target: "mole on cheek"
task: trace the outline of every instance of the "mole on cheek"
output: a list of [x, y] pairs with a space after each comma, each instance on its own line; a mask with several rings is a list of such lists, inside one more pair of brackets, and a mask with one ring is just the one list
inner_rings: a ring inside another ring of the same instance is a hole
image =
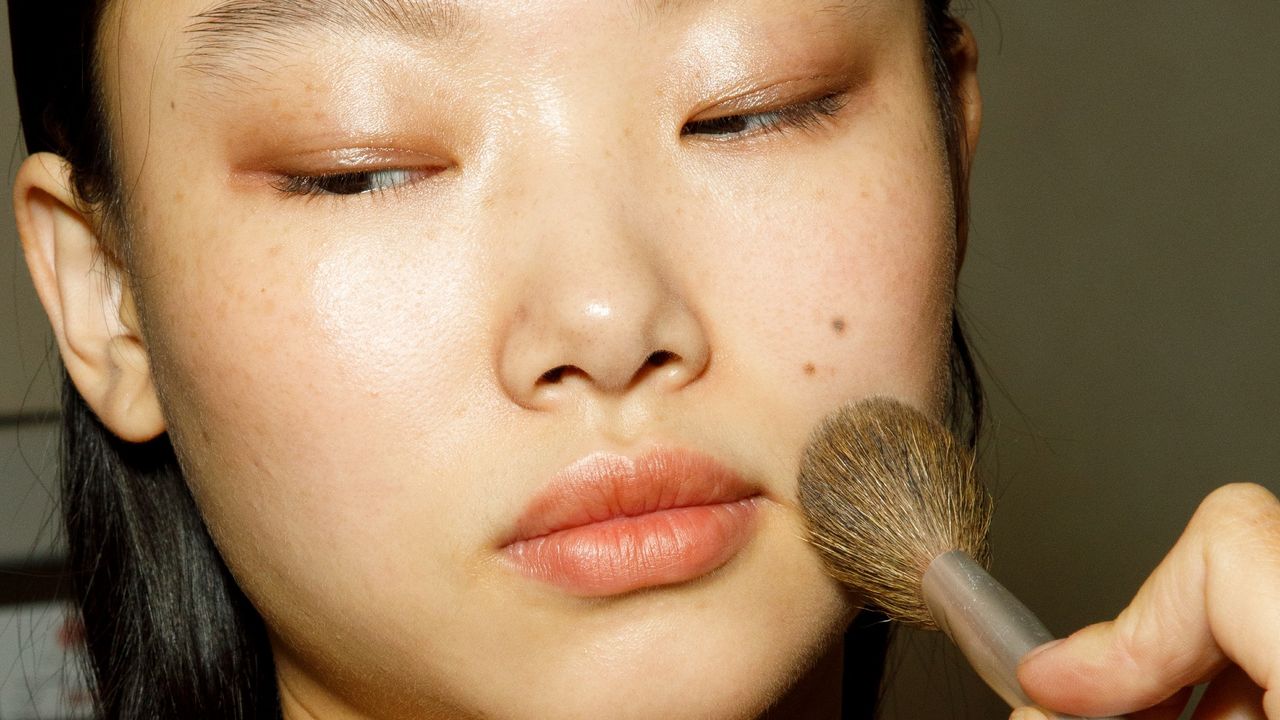
[[816, 372], [816, 366], [812, 363], [806, 363], [803, 368], [805, 375], [809, 376], [813, 376]]
[[831, 325], [834, 332], [838, 335], [843, 335], [846, 329], [846, 322], [842, 317], [838, 317], [832, 320]]

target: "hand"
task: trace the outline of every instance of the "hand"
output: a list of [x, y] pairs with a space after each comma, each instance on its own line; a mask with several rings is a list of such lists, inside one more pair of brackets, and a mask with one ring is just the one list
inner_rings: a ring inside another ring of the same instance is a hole
[[[1187, 703], [1192, 685], [1212, 681], [1195, 715], [1196, 719], [1257, 718], [1280, 720], [1280, 501], [1269, 491], [1257, 485], [1229, 485], [1214, 492], [1202, 503], [1178, 542], [1140, 589], [1133, 601], [1114, 621], [1097, 624], [1034, 651], [1020, 665], [1018, 678], [1031, 698], [1047, 709], [1083, 717], [1125, 715], [1135, 720], [1176, 720]], [[1013, 715], [1019, 720], [1044, 717], [1040, 712], [1023, 709]]]

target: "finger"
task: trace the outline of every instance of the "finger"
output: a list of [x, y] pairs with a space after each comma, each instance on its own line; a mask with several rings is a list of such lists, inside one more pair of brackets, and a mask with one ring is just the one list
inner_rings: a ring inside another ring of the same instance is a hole
[[[1188, 702], [1192, 693], [1191, 689], [1186, 689], [1174, 698], [1156, 707], [1127, 715], [1128, 720], [1176, 720], [1180, 717]], [[1056, 720], [1053, 716], [1038, 708], [1024, 707], [1015, 710], [1011, 716], [1010, 720]]]
[[1267, 717], [1263, 705], [1263, 691], [1257, 687], [1251, 678], [1238, 667], [1233, 667], [1226, 670], [1213, 680], [1199, 704], [1193, 717], [1196, 720], [1263, 720]]
[[1129, 720], [1177, 720], [1182, 716], [1183, 708], [1176, 709], [1164, 707], [1159, 707], [1132, 713], [1123, 716]]
[[1193, 694], [1193, 688], [1185, 688], [1166, 700], [1153, 707], [1129, 713], [1125, 717], [1129, 720], [1178, 720], [1186, 708]]
[[[1081, 716], [1121, 715], [1156, 705], [1179, 689], [1208, 678], [1231, 662], [1242, 667], [1257, 686], [1273, 689], [1280, 685], [1280, 534], [1280, 500], [1257, 485], [1231, 485], [1214, 492], [1204, 502], [1175, 546], [1144, 584], [1131, 604], [1114, 621], [1085, 628], [1065, 641], [1025, 659], [1018, 677], [1031, 698], [1046, 707]], [[1273, 691], [1266, 699], [1271, 717], [1280, 718], [1280, 691]]]

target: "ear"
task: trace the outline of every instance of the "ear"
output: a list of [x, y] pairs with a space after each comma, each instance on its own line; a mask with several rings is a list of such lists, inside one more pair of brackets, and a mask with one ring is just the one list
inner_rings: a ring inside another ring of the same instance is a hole
[[956, 19], [959, 31], [955, 37], [950, 56], [951, 73], [953, 85], [952, 92], [958, 103], [957, 110], [964, 126], [962, 138], [965, 142], [966, 160], [966, 172], [977, 149], [982, 121], [982, 100], [978, 76], [979, 50], [975, 36], [968, 24]]
[[15, 214], [25, 256], [38, 295], [48, 315], [67, 374], [89, 406], [108, 429], [128, 442], [146, 442], [165, 432], [165, 425], [152, 379], [148, 354], [140, 331], [137, 311], [124, 269], [106, 253], [91, 216], [83, 209], [72, 189], [70, 167], [63, 158], [46, 152], [30, 156], [18, 171], [14, 188]]
[[[961, 187], [968, 192], [971, 167], [978, 145], [982, 122], [982, 101], [978, 75], [979, 53], [978, 44], [971, 28], [963, 21], [955, 20], [957, 31], [953, 37], [948, 57], [949, 66], [952, 82], [952, 94], [958, 119], [962, 126], [960, 136], [962, 156], [959, 171], [963, 173]], [[968, 217], [958, 231], [957, 272], [963, 262], [968, 238]]]

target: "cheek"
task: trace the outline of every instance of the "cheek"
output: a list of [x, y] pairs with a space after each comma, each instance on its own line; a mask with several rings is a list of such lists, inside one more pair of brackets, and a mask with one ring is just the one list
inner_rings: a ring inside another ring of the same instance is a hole
[[476, 277], [472, 265], [430, 238], [398, 237], [384, 233], [364, 237], [339, 239], [326, 244], [318, 253], [298, 302], [313, 316], [316, 333], [314, 354], [332, 365], [329, 370], [373, 399], [387, 393], [411, 396], [431, 404], [432, 416], [446, 414], [447, 397], [438, 390], [467, 376], [459, 361], [478, 350], [469, 320], [475, 316]]
[[[940, 413], [949, 342], [956, 267], [954, 221], [942, 152], [928, 127], [919, 130], [916, 142], [860, 142], [843, 150], [849, 161], [832, 164], [829, 159], [759, 179], [760, 185], [735, 187], [734, 197], [751, 200], [715, 210], [724, 231], [733, 235], [738, 252], [727, 260], [719, 314], [736, 320], [728, 327], [736, 353], [756, 358], [752, 365], [762, 374], [753, 383], [787, 387], [798, 412], [870, 394], [891, 394]], [[877, 151], [878, 147], [895, 147], [895, 152]]]
[[[309, 585], [301, 575], [340, 563], [350, 555], [340, 544], [404, 544], [409, 550], [377, 555], [388, 559], [419, 554], [425, 526], [438, 535], [453, 531], [446, 519], [423, 523], [422, 507], [449, 518], [454, 495], [440, 492], [440, 478], [468, 475], [458, 444], [479, 430], [469, 420], [485, 396], [475, 390], [476, 362], [486, 356], [473, 329], [475, 280], [467, 263], [431, 238], [405, 237], [409, 222], [389, 221], [377, 227], [346, 226], [327, 237], [297, 233], [293, 225], [252, 216], [201, 221], [199, 207], [189, 207], [174, 224], [149, 228], [149, 236], [183, 240], [154, 243], [149, 267], [165, 269], [147, 291], [148, 340], [156, 351], [157, 378], [186, 474], [211, 530], [233, 569], [265, 542], [293, 550], [251, 558], [251, 565], [281, 561], [271, 574], [300, 590]], [[429, 474], [404, 472], [431, 463]], [[406, 508], [417, 508], [418, 518], [405, 518]]]
[[828, 254], [794, 325], [803, 329], [815, 358], [802, 367], [807, 377], [826, 377], [865, 386], [884, 381], [882, 390], [923, 402], [932, 398], [918, 395], [923, 389], [931, 394], [947, 343], [955, 274], [952, 220], [943, 194], [929, 191], [935, 187], [917, 178], [917, 183], [888, 181], [844, 198], [806, 208], [809, 217], [817, 217], [822, 207], [847, 219], [832, 216], [826, 224], [811, 230], [816, 242], [824, 243]]

